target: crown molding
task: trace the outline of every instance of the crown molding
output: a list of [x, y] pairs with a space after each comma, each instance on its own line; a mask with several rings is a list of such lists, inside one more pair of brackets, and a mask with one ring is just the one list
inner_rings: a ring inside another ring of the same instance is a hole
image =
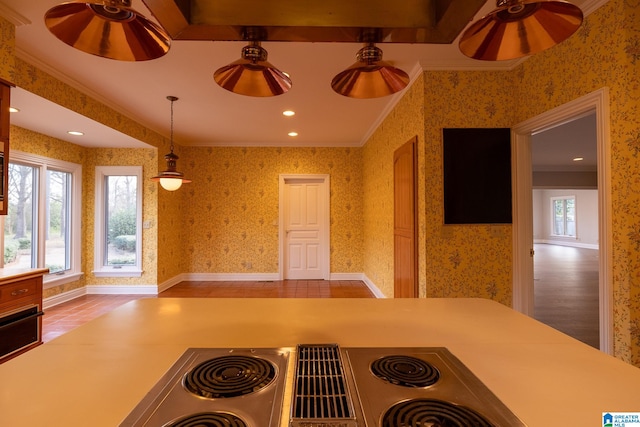
[[586, 0], [581, 7], [582, 10], [585, 17], [587, 16], [608, 2], [608, 0]]
[[29, 19], [2, 3], [0, 3], [0, 15], [17, 27], [24, 25], [29, 25], [32, 23]]
[[413, 85], [418, 77], [422, 74], [424, 70], [419, 62], [417, 62], [409, 73], [410, 81], [409, 85], [403, 90], [393, 95], [390, 102], [385, 107], [381, 113], [369, 128], [360, 141], [359, 146], [363, 147], [369, 139], [402, 98], [409, 87]]
[[129, 118], [148, 129], [161, 135], [164, 137], [164, 135], [153, 128], [151, 124], [146, 123], [137, 115], [108, 100], [97, 92], [86, 86], [62, 72], [52, 67], [34, 56], [29, 54], [19, 47], [16, 47], [15, 56], [20, 59], [44, 72], [59, 81], [79, 91], [107, 107]]

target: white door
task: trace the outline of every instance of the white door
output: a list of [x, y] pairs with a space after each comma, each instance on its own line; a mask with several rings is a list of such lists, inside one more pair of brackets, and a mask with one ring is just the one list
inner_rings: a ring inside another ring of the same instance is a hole
[[281, 177], [281, 244], [283, 248], [281, 260], [282, 267], [281, 271], [284, 279], [328, 279], [329, 272], [328, 205], [328, 177], [324, 176], [302, 176]]

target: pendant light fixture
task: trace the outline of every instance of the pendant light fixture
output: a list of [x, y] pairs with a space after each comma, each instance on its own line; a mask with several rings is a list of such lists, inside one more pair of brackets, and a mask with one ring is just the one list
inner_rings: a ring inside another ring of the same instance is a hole
[[239, 94], [256, 97], [264, 97], [281, 95], [289, 90], [292, 85], [291, 79], [284, 73], [267, 61], [268, 53], [261, 45], [259, 39], [263, 38], [259, 28], [246, 28], [244, 32], [244, 39], [250, 41], [248, 45], [243, 47], [240, 59], [215, 71], [214, 79], [217, 84], [227, 90]]
[[171, 103], [171, 115], [170, 138], [170, 153], [166, 154], [164, 157], [167, 163], [167, 170], [163, 171], [157, 176], [151, 178], [152, 181], [159, 182], [164, 189], [170, 191], [174, 191], [180, 188], [183, 183], [190, 183], [192, 180], [185, 179], [183, 173], [176, 171], [176, 161], [180, 158], [173, 153], [174, 146], [173, 143], [173, 103], [179, 99], [174, 96], [167, 96], [167, 98]]
[[566, 1], [528, 0], [497, 0], [496, 9], [478, 21], [472, 24], [463, 34], [459, 42], [459, 47], [462, 53], [471, 58], [490, 61], [514, 59], [533, 54], [549, 48], [563, 41], [572, 35], [581, 25], [583, 18], [583, 14], [580, 8]]
[[386, 96], [400, 91], [408, 85], [410, 79], [407, 73], [402, 70], [395, 67], [386, 62], [382, 61], [382, 50], [376, 46], [373, 42], [368, 42], [363, 48], [359, 50], [356, 56], [357, 62], [334, 77], [331, 83], [333, 90], [341, 95], [354, 98], [374, 98]]
[[129, 61], [142, 61], [154, 59], [162, 56], [168, 52], [170, 45], [170, 39], [166, 32], [159, 26], [138, 13], [131, 6], [131, 0], [99, 0], [90, 3], [74, 2], [60, 4], [48, 10], [45, 15], [45, 23], [50, 32], [63, 42], [84, 52], [111, 59]]

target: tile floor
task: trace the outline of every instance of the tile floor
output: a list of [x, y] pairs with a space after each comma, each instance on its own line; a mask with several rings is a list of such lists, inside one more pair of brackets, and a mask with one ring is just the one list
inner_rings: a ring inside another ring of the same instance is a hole
[[[156, 297], [163, 298], [167, 297], [218, 298], [371, 298], [375, 297], [364, 282], [360, 281], [286, 280], [287, 281], [231, 282], [218, 282], [198, 281], [182, 282], [161, 293]], [[141, 298], [153, 298], [157, 296], [141, 295], [85, 295], [44, 310], [42, 333], [43, 342], [47, 342], [97, 317], [106, 313], [127, 302]]]

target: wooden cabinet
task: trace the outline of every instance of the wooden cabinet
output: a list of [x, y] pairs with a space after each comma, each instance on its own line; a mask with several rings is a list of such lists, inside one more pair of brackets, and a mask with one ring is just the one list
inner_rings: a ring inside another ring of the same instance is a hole
[[11, 86], [6, 82], [0, 80], [0, 215], [6, 215], [8, 206], [8, 175], [9, 149], [10, 109], [10, 92]]
[[43, 275], [49, 270], [45, 269], [6, 270], [0, 269], [0, 363], [19, 355], [42, 343], [42, 301]]

